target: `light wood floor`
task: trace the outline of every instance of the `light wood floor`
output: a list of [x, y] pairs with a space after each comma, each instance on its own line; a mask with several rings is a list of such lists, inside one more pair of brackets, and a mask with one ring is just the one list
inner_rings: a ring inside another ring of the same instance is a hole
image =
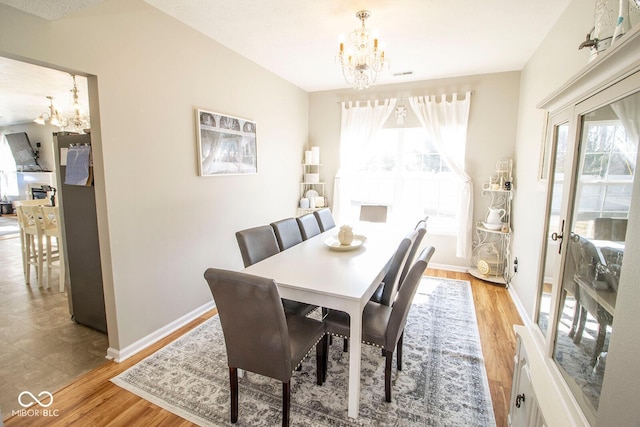
[[[108, 362], [55, 393], [54, 398], [56, 412], [47, 417], [14, 416], [4, 421], [6, 426], [52, 426], [71, 425], [94, 426], [193, 426], [191, 423], [113, 384], [109, 380], [215, 314], [211, 311], [135, 356], [121, 363]], [[465, 273], [428, 269], [426, 275], [471, 281], [483, 352], [497, 426], [506, 426], [513, 370], [513, 358], [515, 351], [515, 339], [512, 326], [522, 322], [505, 288], [480, 281]]]

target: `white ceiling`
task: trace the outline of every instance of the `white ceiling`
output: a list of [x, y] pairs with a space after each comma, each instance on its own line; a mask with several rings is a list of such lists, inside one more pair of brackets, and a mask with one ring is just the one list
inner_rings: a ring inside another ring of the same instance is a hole
[[[458, 76], [521, 70], [571, 0], [360, 0], [275, 0], [267, 1], [245, 0], [144, 0], [149, 4], [208, 36], [308, 92], [348, 87], [334, 62], [339, 36], [347, 34], [360, 25], [354, 13], [365, 8], [373, 15], [366, 21], [367, 28], [377, 32], [385, 48], [390, 67], [378, 83], [385, 84]], [[8, 120], [18, 120], [15, 94], [5, 92], [12, 87], [14, 92], [25, 90], [45, 101], [38, 104], [38, 110], [46, 109], [46, 95], [55, 95], [57, 90], [68, 91], [71, 87], [69, 74], [64, 73], [50, 81], [51, 75], [36, 76], [38, 71], [27, 73], [21, 65], [15, 72], [11, 64], [0, 60], [0, 126], [6, 125]], [[0, 0], [0, 2], [46, 19], [54, 20], [100, 3], [105, 0]], [[55, 89], [64, 78], [68, 79], [61, 89]], [[36, 81], [25, 81], [25, 73]], [[412, 72], [399, 77], [394, 74]], [[30, 105], [37, 103], [29, 97]], [[35, 86], [41, 86], [35, 95]]]

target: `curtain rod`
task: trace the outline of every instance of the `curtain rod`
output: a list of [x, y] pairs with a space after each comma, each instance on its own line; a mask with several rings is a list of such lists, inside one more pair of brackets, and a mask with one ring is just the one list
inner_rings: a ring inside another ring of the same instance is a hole
[[[339, 105], [343, 102], [368, 102], [383, 101], [386, 99], [394, 98], [392, 97], [389, 97], [381, 99], [367, 99], [345, 100], [338, 100], [336, 101]], [[400, 97], [396, 98], [398, 102], [403, 101], [408, 101], [410, 97], [421, 96], [434, 96], [439, 97], [443, 95], [449, 96], [454, 94], [452, 93], [446, 93], [448, 94], [426, 95], [413, 95], [411, 96], [403, 95]], [[469, 90], [462, 92], [455, 92], [456, 94], [461, 93], [465, 93], [470, 92], [468, 93], [474, 94], [476, 90]]]

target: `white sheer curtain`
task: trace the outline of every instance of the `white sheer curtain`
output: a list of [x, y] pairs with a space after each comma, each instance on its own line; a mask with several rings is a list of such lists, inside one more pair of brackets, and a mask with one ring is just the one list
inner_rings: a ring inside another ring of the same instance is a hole
[[0, 199], [4, 200], [9, 198], [7, 196], [18, 196], [19, 192], [18, 191], [16, 165], [11, 150], [3, 132], [0, 132]]
[[350, 102], [342, 102], [340, 153], [340, 167], [334, 180], [333, 205], [333, 214], [338, 224], [349, 220], [350, 195], [349, 188], [349, 171], [353, 169], [357, 163], [361, 152], [375, 135], [385, 122], [395, 107], [398, 99], [393, 98], [382, 101]]
[[457, 220], [457, 241], [456, 256], [467, 259], [471, 259], [473, 223], [473, 210], [472, 181], [469, 175], [464, 171], [464, 163], [471, 92], [466, 92], [462, 99], [458, 99], [458, 94], [449, 95], [452, 101], [447, 101], [447, 95], [433, 96], [410, 97], [409, 101], [411, 106], [427, 133], [431, 141], [439, 152], [449, 169], [458, 176], [462, 183], [462, 190]]
[[[630, 142], [633, 143], [635, 149], [637, 150], [640, 139], [640, 95], [636, 94], [622, 99], [611, 104], [612, 109], [621, 121]], [[635, 163], [635, 158], [633, 159], [629, 159]]]

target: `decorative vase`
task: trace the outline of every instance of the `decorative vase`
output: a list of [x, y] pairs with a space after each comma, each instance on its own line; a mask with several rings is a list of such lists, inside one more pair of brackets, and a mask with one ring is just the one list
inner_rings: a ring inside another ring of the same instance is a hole
[[486, 222], [489, 224], [501, 224], [502, 220], [506, 213], [505, 209], [488, 208], [489, 211]]
[[612, 41], [612, 44], [616, 43], [617, 40], [630, 30], [629, 7], [629, 0], [619, 0], [619, 10], [615, 28]]
[[352, 243], [353, 239], [353, 234], [352, 227], [351, 227], [347, 225], [340, 226], [340, 230], [338, 234], [338, 238], [342, 246], [343, 245], [349, 245]]

